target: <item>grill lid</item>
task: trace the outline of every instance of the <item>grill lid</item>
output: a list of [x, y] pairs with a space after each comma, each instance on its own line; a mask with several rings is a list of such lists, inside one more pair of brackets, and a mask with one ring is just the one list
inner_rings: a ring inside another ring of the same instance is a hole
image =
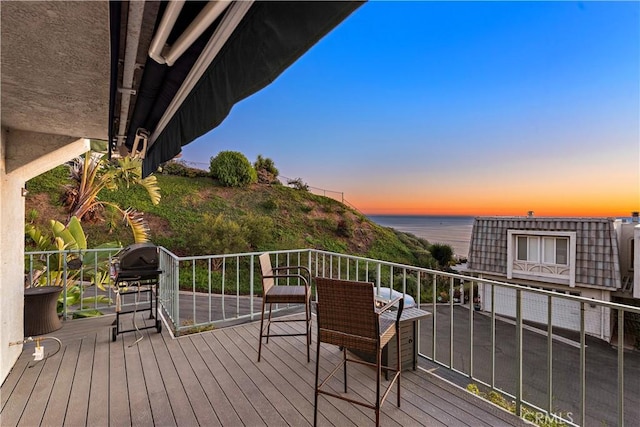
[[138, 243], [127, 246], [115, 255], [118, 260], [118, 269], [121, 271], [157, 270], [159, 265], [159, 250], [157, 246], [151, 243]]

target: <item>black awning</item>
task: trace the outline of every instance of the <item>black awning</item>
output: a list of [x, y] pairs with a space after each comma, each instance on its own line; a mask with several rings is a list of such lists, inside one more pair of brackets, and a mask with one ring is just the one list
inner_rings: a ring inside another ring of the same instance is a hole
[[[145, 176], [155, 171], [160, 164], [175, 157], [185, 145], [219, 125], [228, 114], [234, 104], [263, 88], [270, 83], [319, 40], [362, 4], [362, 2], [324, 2], [316, 1], [300, 2], [288, 1], [282, 2], [264, 1], [253, 4], [226, 43], [148, 151], [143, 164], [143, 172]], [[147, 61], [138, 98], [128, 132], [127, 145], [131, 148], [136, 129], [142, 127], [152, 132], [215, 28], [215, 23], [172, 68]]]

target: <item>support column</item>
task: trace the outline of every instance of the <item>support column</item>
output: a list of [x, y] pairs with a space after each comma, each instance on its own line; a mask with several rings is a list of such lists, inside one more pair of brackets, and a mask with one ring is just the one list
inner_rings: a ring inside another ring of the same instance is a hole
[[9, 342], [14, 342], [23, 339], [23, 303], [24, 281], [23, 269], [24, 239], [24, 225], [25, 205], [21, 190], [24, 186], [25, 180], [18, 174], [7, 174], [5, 158], [7, 137], [7, 133], [4, 129], [0, 131], [0, 279], [0, 313], [0, 382], [3, 382], [22, 350], [22, 345], [9, 346]]
[[21, 352], [22, 345], [8, 345], [23, 339], [24, 271], [24, 234], [25, 200], [23, 194], [26, 181], [89, 150], [89, 139], [11, 130], [2, 128], [0, 132], [0, 349], [0, 384], [5, 379]]

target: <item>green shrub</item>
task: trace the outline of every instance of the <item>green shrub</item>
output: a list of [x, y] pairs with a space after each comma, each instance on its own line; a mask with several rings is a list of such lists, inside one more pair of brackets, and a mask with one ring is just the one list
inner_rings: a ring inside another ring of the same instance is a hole
[[263, 158], [262, 155], [258, 155], [256, 162], [254, 164], [254, 168], [256, 171], [258, 179], [258, 182], [267, 184], [278, 183], [277, 176], [280, 174], [274, 163], [272, 159], [268, 158]]
[[34, 223], [39, 217], [39, 212], [35, 209], [30, 209], [27, 213], [27, 217], [26, 219], [28, 223]]
[[204, 214], [201, 221], [193, 225], [187, 244], [190, 254], [195, 255], [235, 253], [239, 253], [248, 251], [250, 245], [247, 241], [243, 228], [235, 221], [225, 218], [223, 214], [214, 215]]
[[[560, 411], [548, 414], [533, 409], [523, 405], [521, 409], [522, 413], [522, 418], [532, 423], [541, 427], [560, 427], [568, 425], [555, 414], [561, 415], [564, 413]], [[466, 389], [470, 392], [514, 414], [516, 413], [516, 407], [515, 402], [507, 400], [499, 393], [495, 391], [484, 392], [479, 389], [477, 385], [472, 383], [467, 385]]]
[[433, 243], [429, 248], [430, 253], [436, 260], [441, 268], [446, 268], [450, 266], [453, 260], [453, 250], [451, 246], [447, 244], [437, 243]]
[[278, 209], [279, 205], [278, 200], [272, 197], [263, 202], [262, 205], [263, 208], [268, 211], [274, 211]]
[[215, 157], [211, 158], [210, 163], [210, 171], [212, 176], [220, 181], [223, 186], [232, 187], [244, 187], [257, 182], [257, 175], [255, 170], [247, 159], [242, 153], [234, 151], [222, 151]]
[[295, 178], [297, 179], [292, 179], [287, 181], [287, 184], [291, 186], [295, 189], [305, 191], [309, 191], [309, 185], [304, 182], [303, 182], [301, 178]]
[[274, 223], [272, 219], [266, 216], [250, 214], [247, 216], [242, 218], [240, 222], [246, 240], [253, 250], [257, 250], [273, 239], [273, 233]]
[[193, 178], [200, 177], [205, 177], [210, 176], [208, 172], [204, 170], [189, 167], [184, 164], [177, 161], [171, 161], [166, 163], [162, 167], [162, 173], [168, 175], [180, 176], [185, 177]]

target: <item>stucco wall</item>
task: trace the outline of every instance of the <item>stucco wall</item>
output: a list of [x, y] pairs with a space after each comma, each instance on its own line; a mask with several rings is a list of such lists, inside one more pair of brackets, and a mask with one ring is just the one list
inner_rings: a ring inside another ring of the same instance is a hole
[[3, 382], [22, 350], [22, 345], [9, 346], [10, 342], [21, 340], [23, 336], [23, 303], [24, 287], [23, 283], [24, 223], [24, 214], [25, 206], [21, 191], [26, 180], [18, 173], [6, 175], [5, 161], [7, 134], [3, 129], [0, 133], [0, 293], [0, 382]]
[[21, 351], [22, 345], [9, 346], [9, 343], [23, 340], [24, 268], [24, 232], [25, 200], [21, 193], [26, 181], [89, 150], [89, 139], [14, 130], [8, 131], [3, 128], [0, 132], [1, 136], [0, 161], [0, 382], [3, 382]]

